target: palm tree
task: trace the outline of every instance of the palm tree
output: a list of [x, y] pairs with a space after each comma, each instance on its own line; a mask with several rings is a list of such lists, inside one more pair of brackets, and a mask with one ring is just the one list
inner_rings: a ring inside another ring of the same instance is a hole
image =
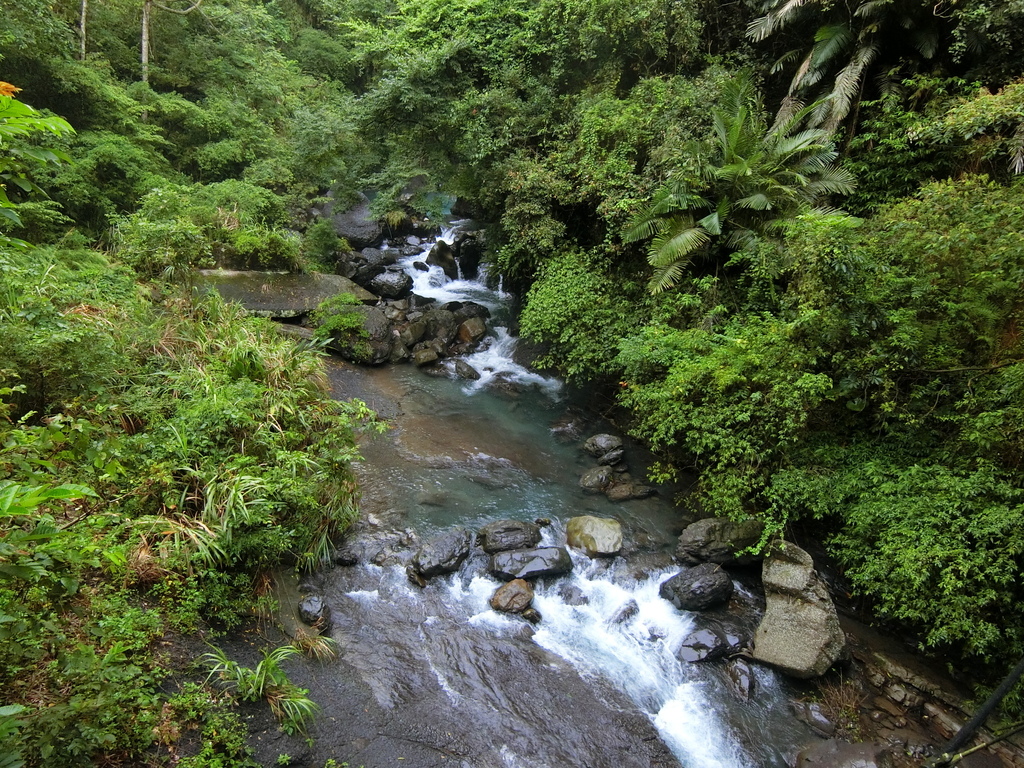
[[[807, 23], [816, 28], [810, 49], [794, 49], [780, 57], [770, 71], [774, 73], [799, 60], [780, 114], [784, 114], [798, 98], [831, 96], [814, 114], [814, 122], [832, 132], [844, 121], [860, 98], [866, 72], [876, 63], [882, 52], [903, 54], [909, 42], [924, 59], [931, 59], [938, 50], [940, 22], [933, 9], [933, 3], [920, 0], [862, 0], [856, 3], [836, 3], [819, 0], [765, 0], [762, 5], [763, 14], [748, 25], [747, 36], [759, 42], [785, 29]], [[831, 85], [823, 85], [831, 77]]]
[[726, 87], [720, 107], [714, 110], [712, 138], [694, 148], [698, 165], [695, 182], [672, 180], [656, 193], [650, 206], [636, 217], [623, 237], [627, 243], [650, 239], [647, 261], [655, 268], [649, 286], [653, 294], [674, 287], [695, 255], [752, 250], [765, 237], [780, 234], [783, 223], [814, 209], [828, 195], [851, 193], [855, 185], [851, 173], [835, 164], [838, 156], [828, 130], [802, 127], [813, 111], [822, 107], [814, 103], [769, 127], [749, 75], [743, 72]]

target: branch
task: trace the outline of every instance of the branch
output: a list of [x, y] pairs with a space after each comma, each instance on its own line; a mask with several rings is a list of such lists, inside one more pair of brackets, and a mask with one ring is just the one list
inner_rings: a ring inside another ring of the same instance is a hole
[[967, 366], [943, 369], [919, 369], [923, 373], [953, 373], [973, 371], [990, 372], [1014, 364], [1024, 362], [1024, 360], [1018, 359], [1012, 359], [988, 366]]
[[154, 0], [152, 4], [161, 9], [162, 10], [181, 15], [188, 14], [200, 6], [203, 0], [197, 0], [192, 6], [185, 10], [181, 10], [168, 7]]

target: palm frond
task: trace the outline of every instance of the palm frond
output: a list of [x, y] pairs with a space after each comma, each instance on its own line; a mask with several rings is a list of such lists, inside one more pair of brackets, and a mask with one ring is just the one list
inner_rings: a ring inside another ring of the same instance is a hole
[[863, 73], [876, 57], [878, 52], [877, 45], [869, 44], [858, 49], [848, 65], [838, 73], [832, 91], [834, 99], [828, 120], [824, 121], [822, 127], [830, 131], [835, 130], [848, 114], [860, 87]]
[[807, 0], [787, 0], [780, 3], [768, 13], [750, 22], [747, 29], [747, 37], [756, 42], [760, 42], [790, 22]]

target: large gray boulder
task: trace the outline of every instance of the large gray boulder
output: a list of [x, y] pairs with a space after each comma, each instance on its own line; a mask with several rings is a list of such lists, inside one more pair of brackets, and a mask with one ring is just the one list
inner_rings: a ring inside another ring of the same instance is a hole
[[591, 516], [579, 516], [569, 520], [566, 531], [568, 546], [584, 551], [590, 558], [614, 556], [619, 553], [622, 547], [622, 531], [621, 524], [616, 520]]
[[762, 522], [754, 519], [736, 522], [726, 518], [708, 518], [689, 525], [680, 535], [675, 556], [684, 563], [693, 564], [704, 562], [744, 565], [762, 560], [764, 555], [736, 554], [757, 544], [760, 540], [764, 527]]
[[360, 194], [360, 198], [356, 205], [341, 213], [334, 213], [331, 204], [326, 208], [325, 215], [329, 216], [335, 232], [338, 236], [344, 238], [354, 248], [358, 249], [377, 245], [383, 239], [383, 228], [381, 223], [372, 216], [368, 199]]
[[570, 572], [572, 568], [572, 560], [564, 547], [542, 547], [531, 549], [500, 552], [492, 555], [488, 572], [500, 579], [508, 581], [519, 578], [526, 579], [560, 575]]
[[434, 266], [438, 266], [443, 270], [447, 277], [453, 280], [458, 279], [458, 265], [456, 261], [454, 253], [449, 245], [443, 241], [438, 241], [431, 250], [426, 260], [426, 264]]
[[374, 277], [369, 284], [370, 290], [383, 298], [398, 299], [408, 296], [411, 292], [413, 284], [412, 278], [405, 272], [398, 268], [389, 268]]
[[486, 525], [479, 531], [478, 540], [484, 551], [489, 554], [505, 551], [527, 549], [537, 546], [541, 539], [541, 531], [539, 526], [533, 522], [512, 520], [499, 520]]
[[472, 545], [473, 537], [469, 530], [461, 529], [443, 533], [425, 542], [415, 554], [410, 564], [411, 570], [424, 579], [458, 570], [468, 554]]
[[659, 591], [660, 596], [669, 601], [679, 610], [701, 611], [727, 602], [733, 593], [733, 585], [729, 576], [720, 566], [712, 564], [702, 564], [695, 567], [686, 569], [661, 584]]
[[374, 365], [384, 363], [390, 359], [395, 341], [391, 323], [380, 308], [365, 306], [355, 306], [345, 310], [362, 316], [362, 330], [333, 338], [328, 344], [328, 348], [346, 359], [357, 363]]
[[811, 556], [795, 544], [780, 542], [773, 546], [764, 562], [762, 576], [766, 597], [765, 614], [755, 633], [753, 658], [777, 668], [785, 673], [804, 679], [820, 676], [845, 654], [846, 642], [834, 605], [824, 584], [815, 572]]

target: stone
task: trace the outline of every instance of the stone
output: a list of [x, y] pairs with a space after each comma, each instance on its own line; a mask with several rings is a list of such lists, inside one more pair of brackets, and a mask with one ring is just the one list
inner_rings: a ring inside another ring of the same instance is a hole
[[517, 578], [530, 579], [548, 576], [564, 575], [572, 570], [572, 561], [566, 549], [562, 547], [543, 547], [531, 549], [504, 551], [492, 555], [488, 571], [498, 578], [509, 581]]
[[657, 492], [653, 487], [640, 484], [635, 482], [630, 479], [621, 477], [612, 477], [609, 484], [604, 491], [609, 500], [615, 502], [620, 502], [629, 500], [646, 498]]
[[369, 288], [381, 297], [393, 299], [401, 298], [410, 294], [413, 286], [413, 280], [407, 273], [398, 269], [388, 269], [373, 278], [369, 284]]
[[454, 364], [456, 375], [460, 378], [468, 380], [479, 380], [481, 377], [480, 373], [474, 368], [462, 359], [456, 359]]
[[611, 484], [613, 472], [610, 467], [604, 466], [599, 466], [585, 472], [581, 477], [579, 484], [584, 491], [592, 493], [603, 493]]
[[745, 565], [762, 560], [763, 556], [750, 554], [738, 555], [738, 553], [758, 543], [763, 532], [763, 523], [752, 519], [740, 522], [735, 522], [726, 518], [708, 518], [694, 523], [686, 527], [679, 538], [675, 556], [684, 563], [693, 564], [704, 562]]
[[729, 660], [726, 670], [727, 683], [730, 689], [739, 700], [745, 702], [749, 701], [755, 689], [755, 679], [752, 667], [745, 659], [737, 658]]
[[624, 448], [620, 447], [608, 452], [598, 458], [598, 464], [603, 465], [615, 465], [621, 462], [624, 456]]
[[446, 346], [454, 340], [457, 332], [457, 325], [453, 312], [441, 309], [430, 309], [424, 315], [423, 319], [426, 324], [426, 331], [425, 336], [430, 339], [438, 341]]
[[601, 457], [617, 449], [622, 448], [623, 444], [621, 438], [613, 435], [603, 433], [592, 436], [584, 443], [583, 448], [584, 451], [595, 457]]
[[399, 339], [405, 346], [410, 348], [423, 339], [427, 332], [427, 323], [421, 319], [408, 322], [399, 332]]
[[316, 626], [322, 631], [326, 631], [330, 629], [330, 611], [324, 600], [321, 596], [311, 594], [303, 598], [298, 605], [298, 609], [299, 615], [302, 621], [311, 626]]
[[426, 264], [440, 267], [449, 279], [454, 280], [458, 279], [458, 265], [451, 247], [445, 242], [439, 240], [432, 248], [426, 259]]
[[659, 591], [660, 596], [673, 604], [679, 610], [701, 611], [727, 602], [733, 593], [733, 584], [726, 572], [719, 565], [703, 564], [682, 571], [661, 584]]
[[615, 556], [622, 550], [622, 528], [620, 523], [616, 520], [591, 516], [579, 516], [569, 520], [566, 530], [567, 542], [568, 546], [584, 551], [589, 558]]
[[383, 228], [380, 222], [374, 219], [370, 211], [369, 200], [361, 193], [355, 206], [342, 213], [333, 213], [330, 202], [325, 208], [324, 215], [329, 216], [335, 232], [338, 236], [347, 240], [352, 247], [357, 249], [378, 244], [383, 238]]
[[363, 328], [361, 332], [333, 338], [328, 343], [328, 348], [346, 359], [357, 363], [375, 365], [388, 361], [392, 353], [394, 337], [392, 333], [392, 327], [381, 308], [365, 306], [353, 306], [345, 311], [361, 315]]
[[624, 624], [639, 614], [639, 606], [636, 600], [630, 599], [621, 607], [608, 619], [608, 623], [614, 625]]
[[531, 606], [534, 596], [533, 587], [523, 579], [514, 579], [498, 588], [490, 600], [490, 607], [497, 611], [508, 613], [521, 613]]
[[227, 300], [240, 303], [250, 314], [267, 317], [288, 318], [307, 314], [316, 309], [320, 303], [341, 293], [350, 293], [365, 303], [376, 303], [377, 297], [344, 276], [314, 273], [301, 275], [251, 271], [211, 270], [200, 270], [197, 282], [198, 289], [205, 291], [214, 290]]
[[797, 768], [893, 768], [893, 758], [889, 748], [875, 743], [856, 743], [850, 744], [837, 740], [828, 740], [806, 748], [797, 755]]
[[807, 725], [824, 738], [829, 738], [835, 734], [836, 724], [828, 719], [821, 704], [817, 702], [796, 701], [791, 703], [791, 708], [796, 718]]
[[479, 531], [478, 540], [485, 553], [492, 554], [503, 551], [528, 549], [536, 546], [541, 541], [541, 533], [540, 528], [537, 524], [525, 521], [509, 520], [499, 520], [486, 525]]
[[460, 529], [443, 533], [423, 543], [414, 556], [410, 564], [414, 571], [425, 579], [456, 571], [468, 555], [473, 539], [471, 532], [465, 529]]
[[412, 353], [412, 362], [418, 367], [425, 366], [437, 362], [439, 356], [435, 349], [427, 348], [419, 349]]
[[486, 333], [487, 327], [483, 319], [476, 317], [472, 317], [459, 324], [457, 331], [457, 337], [460, 342], [468, 344], [474, 344], [480, 341]]
[[542, 616], [535, 608], [531, 607], [526, 609], [520, 614], [524, 619], [533, 624], [539, 624], [542, 620]]
[[773, 547], [763, 563], [762, 576], [766, 597], [765, 613], [755, 633], [753, 658], [770, 665], [789, 675], [804, 679], [820, 676], [845, 654], [846, 642], [835, 608], [824, 584], [817, 576], [810, 555], [795, 545], [781, 541]]
[[705, 627], [694, 631], [683, 640], [677, 655], [680, 660], [693, 663], [717, 661], [738, 652], [742, 645], [738, 635], [730, 634], [718, 627]]

